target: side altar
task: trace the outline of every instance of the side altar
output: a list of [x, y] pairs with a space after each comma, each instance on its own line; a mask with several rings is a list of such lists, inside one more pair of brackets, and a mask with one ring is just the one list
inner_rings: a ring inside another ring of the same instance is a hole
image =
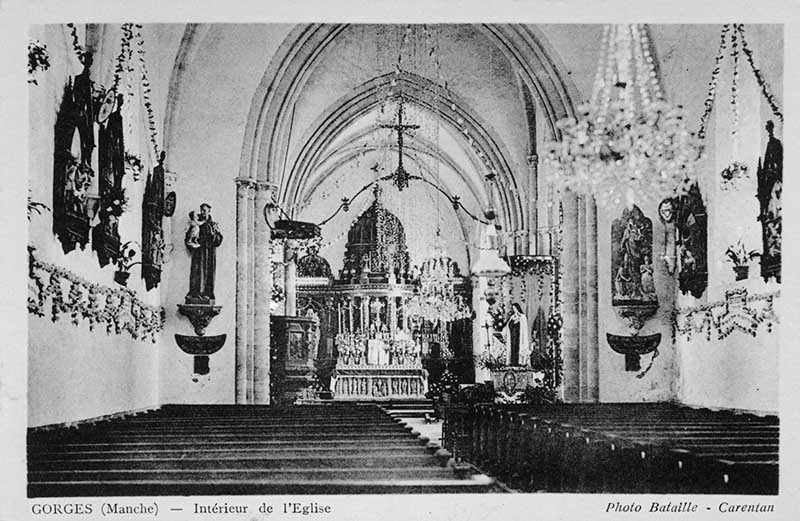
[[338, 278], [333, 277], [329, 264], [312, 245], [297, 262], [297, 315], [318, 317], [320, 326], [318, 348], [315, 363], [320, 384], [332, 390], [334, 400], [421, 399], [428, 390], [428, 368], [431, 354], [443, 351], [423, 319], [408, 312], [409, 305], [419, 292], [419, 272], [411, 268], [403, 226], [398, 218], [381, 205], [380, 192], [376, 190], [374, 202], [354, 223], [348, 233], [343, 265]]

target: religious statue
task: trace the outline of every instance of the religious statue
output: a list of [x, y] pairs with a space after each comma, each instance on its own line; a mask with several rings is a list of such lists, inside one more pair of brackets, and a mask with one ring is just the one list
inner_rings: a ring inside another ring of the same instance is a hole
[[635, 205], [631, 208], [624, 210], [622, 216], [614, 221], [612, 225], [612, 271], [613, 305], [636, 305], [657, 303], [657, 297], [654, 285], [652, 260], [652, 222], [644, 216], [640, 209]]
[[303, 277], [319, 277], [332, 278], [329, 262], [318, 254], [319, 249], [317, 245], [313, 244], [308, 246], [306, 255], [299, 259], [297, 263], [298, 276]]
[[191, 255], [191, 262], [189, 291], [186, 297], [187, 304], [214, 304], [214, 289], [216, 262], [216, 249], [221, 243], [223, 238], [217, 223], [213, 221], [211, 214], [211, 206], [204, 202], [200, 207], [200, 214], [195, 216], [194, 212], [190, 212], [191, 223], [186, 233], [185, 244]]
[[781, 259], [782, 211], [782, 173], [783, 153], [781, 141], [774, 136], [774, 124], [771, 120], [766, 122], [766, 129], [769, 137], [763, 161], [759, 160], [757, 175], [758, 188], [757, 195], [760, 205], [760, 213], [758, 218], [762, 226], [762, 232], [763, 252], [761, 256], [761, 275], [766, 282], [773, 277], [780, 283]]
[[507, 348], [507, 363], [512, 366], [527, 365], [530, 354], [530, 346], [528, 321], [519, 303], [514, 302], [511, 306], [512, 310], [511, 314], [506, 322], [504, 332], [504, 341]]

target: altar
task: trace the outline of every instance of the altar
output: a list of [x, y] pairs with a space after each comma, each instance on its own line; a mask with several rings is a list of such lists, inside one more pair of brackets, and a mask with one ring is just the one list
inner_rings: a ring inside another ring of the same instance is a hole
[[[424, 398], [428, 390], [430, 363], [444, 351], [452, 352], [451, 338], [434, 332], [423, 319], [409, 312], [414, 297], [419, 294], [419, 270], [411, 268], [403, 226], [398, 218], [381, 205], [380, 192], [376, 190], [374, 203], [357, 219], [349, 230], [342, 268], [337, 277], [333, 277], [327, 261], [313, 248], [297, 262], [297, 314], [313, 313], [320, 319], [320, 339], [316, 360], [320, 382], [332, 391], [334, 400], [387, 400]], [[463, 291], [469, 280], [460, 276], [454, 262], [444, 268], [451, 271], [453, 291]], [[463, 341], [462, 336], [455, 339], [460, 348], [471, 351], [471, 344]]]

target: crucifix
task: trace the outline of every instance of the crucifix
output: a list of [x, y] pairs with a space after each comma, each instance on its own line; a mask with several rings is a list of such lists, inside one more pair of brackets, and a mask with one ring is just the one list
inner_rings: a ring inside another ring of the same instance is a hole
[[411, 125], [403, 124], [403, 118], [404, 108], [403, 98], [399, 97], [397, 112], [397, 124], [383, 124], [380, 128], [386, 128], [398, 131], [397, 132], [398, 158], [398, 167], [392, 175], [394, 183], [400, 191], [408, 186], [409, 174], [404, 168], [403, 163], [403, 148], [404, 140], [403, 135], [406, 130], [412, 130], [419, 129], [420, 125]]

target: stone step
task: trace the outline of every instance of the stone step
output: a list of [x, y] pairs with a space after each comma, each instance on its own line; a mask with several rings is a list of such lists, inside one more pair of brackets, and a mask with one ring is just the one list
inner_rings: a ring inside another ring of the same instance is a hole
[[201, 482], [228, 480], [268, 480], [272, 481], [285, 480], [299, 480], [312, 481], [338, 479], [345, 472], [348, 480], [384, 480], [393, 481], [415, 479], [423, 480], [438, 479], [454, 479], [454, 472], [449, 468], [428, 466], [426, 467], [391, 468], [350, 468], [344, 469], [332, 468], [282, 469], [244, 469], [232, 468], [157, 470], [149, 469], [99, 470], [33, 471], [28, 473], [29, 482], [88, 481], [117, 482], [151, 480]]
[[204, 469], [227, 468], [259, 469], [326, 468], [346, 469], [354, 467], [367, 468], [378, 467], [397, 468], [420, 467], [441, 467], [441, 462], [427, 454], [414, 451], [401, 454], [383, 456], [355, 454], [341, 454], [332, 456], [320, 457], [285, 454], [261, 454], [233, 457], [201, 458], [124, 458], [110, 459], [106, 458], [88, 459], [60, 458], [56, 455], [37, 461], [32, 461], [30, 466], [35, 466], [35, 470], [66, 470], [70, 469], [85, 470], [99, 469], [105, 470], [148, 469]]
[[[194, 459], [228, 457], [241, 457], [252, 455], [285, 457], [295, 455], [305, 455], [317, 457], [330, 457], [343, 454], [341, 448], [303, 447], [277, 447], [273, 448], [245, 449], [230, 448], [224, 449], [203, 449], [181, 450], [160, 449], [142, 450], [105, 450], [95, 451], [83, 450], [79, 451], [41, 452], [29, 455], [29, 462], [35, 462], [55, 456], [65, 459], [132, 458], [189, 458]], [[419, 444], [404, 446], [390, 447], [368, 446], [359, 448], [358, 453], [363, 455], [386, 456], [394, 456], [408, 454], [420, 454], [423, 449]]]
[[501, 491], [492, 478], [482, 475], [476, 475], [469, 479], [419, 479], [397, 480], [384, 479], [366, 480], [335, 479], [315, 480], [246, 480], [242, 479], [206, 481], [201, 483], [181, 480], [143, 480], [119, 482], [93, 481], [52, 481], [29, 483], [28, 488], [28, 497], [95, 497], [118, 496], [182, 496], [217, 495], [297, 495], [300, 491], [304, 494], [322, 495], [327, 494], [406, 494], [429, 493], [437, 494], [458, 493], [477, 493]]
[[273, 439], [265, 440], [257, 437], [252, 440], [233, 437], [229, 440], [221, 441], [198, 439], [185, 440], [172, 438], [167, 439], [156, 437], [149, 441], [120, 440], [116, 441], [106, 440], [93, 443], [68, 443], [56, 445], [38, 445], [29, 447], [29, 453], [46, 453], [51, 454], [69, 452], [112, 450], [195, 450], [248, 449], [299, 448], [312, 447], [349, 450], [357, 451], [366, 448], [418, 447], [423, 443], [417, 438], [398, 439], [388, 438], [384, 440], [378, 439], [365, 439], [319, 440], [299, 438]]

